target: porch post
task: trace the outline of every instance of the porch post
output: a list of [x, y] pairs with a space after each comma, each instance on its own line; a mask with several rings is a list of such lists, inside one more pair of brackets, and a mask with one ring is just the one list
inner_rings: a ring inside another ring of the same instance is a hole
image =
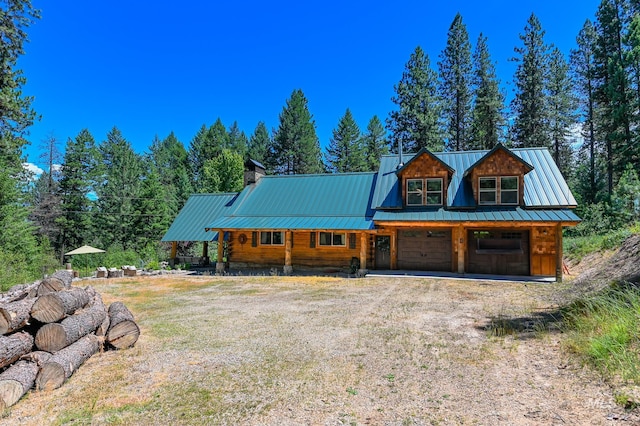
[[208, 259], [208, 241], [204, 241], [206, 242], [203, 242], [202, 261], [203, 265], [204, 263], [205, 265], [209, 263], [207, 259]]
[[365, 277], [368, 272], [367, 265], [367, 260], [368, 238], [368, 234], [362, 231], [361, 236], [360, 259], [360, 268], [357, 272], [357, 277]]
[[225, 271], [225, 266], [223, 258], [224, 256], [224, 230], [220, 229], [218, 232], [218, 243], [217, 247], [216, 268], [216, 274], [223, 274]]
[[465, 274], [465, 260], [466, 242], [466, 238], [463, 225], [459, 225], [458, 230], [458, 237], [457, 241], [458, 253], [458, 274]]
[[292, 253], [292, 231], [288, 230], [285, 233], [285, 263], [283, 268], [283, 272], [285, 275], [289, 275], [293, 272], [291, 255]]
[[177, 241], [173, 241], [171, 247], [171, 251], [170, 256], [169, 263], [171, 267], [174, 267], [177, 254]]
[[396, 270], [397, 268], [397, 260], [398, 256], [397, 249], [397, 235], [398, 231], [396, 227], [391, 233], [390, 238], [390, 269], [392, 270]]
[[562, 228], [562, 224], [559, 222], [556, 226], [556, 234], [555, 238], [556, 250], [556, 282], [561, 283], [563, 279], [563, 245]]

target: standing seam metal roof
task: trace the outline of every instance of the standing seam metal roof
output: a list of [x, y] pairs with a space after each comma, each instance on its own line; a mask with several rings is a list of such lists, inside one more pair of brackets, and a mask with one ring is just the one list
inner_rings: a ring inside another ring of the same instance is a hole
[[210, 241], [217, 240], [217, 232], [209, 232], [205, 230], [207, 224], [216, 219], [225, 215], [229, 210], [235, 199], [239, 195], [236, 193], [223, 193], [219, 194], [197, 194], [191, 195], [181, 210], [164, 236], [161, 241], [165, 242], [178, 241]]

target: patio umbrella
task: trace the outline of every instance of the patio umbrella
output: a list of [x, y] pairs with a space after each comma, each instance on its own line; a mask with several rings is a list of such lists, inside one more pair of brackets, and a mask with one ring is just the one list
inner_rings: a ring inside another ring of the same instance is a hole
[[[86, 245], [83, 246], [68, 252], [64, 254], [67, 255], [71, 256], [76, 255], [87, 254], [100, 253], [105, 253], [105, 251], [101, 249], [96, 248]], [[87, 266], [87, 262], [86, 261], [84, 267], [86, 273]]]
[[94, 253], [103, 253], [106, 251], [86, 245], [83, 246], [78, 248], [64, 254], [67, 255], [87, 254]]

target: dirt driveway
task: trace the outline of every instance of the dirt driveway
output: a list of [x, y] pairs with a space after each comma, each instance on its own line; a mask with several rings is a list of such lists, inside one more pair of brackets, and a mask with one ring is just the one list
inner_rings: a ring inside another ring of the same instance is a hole
[[0, 420], [6, 424], [165, 424], [333, 425], [338, 424], [406, 425], [453, 424], [503, 425], [586, 425], [633, 424], [640, 420], [636, 413], [626, 413], [615, 405], [610, 389], [594, 374], [569, 361], [562, 348], [563, 335], [557, 332], [541, 332], [538, 314], [553, 313], [554, 284], [467, 281], [421, 278], [381, 278], [347, 279], [323, 277], [186, 277], [90, 281], [108, 301], [123, 300], [135, 314], [142, 328], [142, 336], [133, 350], [106, 352], [93, 357], [62, 388], [51, 392], [31, 393]]

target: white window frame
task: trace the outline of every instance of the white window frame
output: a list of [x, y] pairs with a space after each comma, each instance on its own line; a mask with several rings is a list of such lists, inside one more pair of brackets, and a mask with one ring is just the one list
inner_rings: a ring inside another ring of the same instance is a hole
[[[407, 179], [407, 198], [406, 202], [408, 206], [420, 206], [424, 204], [424, 195], [425, 183], [423, 179]], [[421, 188], [421, 189], [415, 191], [411, 191], [409, 190], [409, 186], [411, 182], [420, 182]], [[410, 194], [419, 194], [420, 196], [420, 200], [422, 200], [418, 203], [411, 203], [409, 202], [410, 198]]]
[[[443, 205], [443, 189], [444, 183], [442, 178], [425, 178], [424, 192], [425, 196], [424, 201], [424, 205], [431, 206], [439, 206]], [[429, 191], [429, 181], [439, 181], [440, 185], [440, 191]], [[439, 203], [428, 203], [430, 193], [431, 194], [438, 194], [440, 199]]]
[[[483, 176], [479, 177], [478, 184], [478, 204], [483, 205], [493, 205], [498, 204], [498, 181], [497, 177], [493, 176]], [[482, 202], [482, 193], [494, 193], [494, 202]], [[481, 182], [484, 180], [493, 180], [494, 184], [494, 187], [489, 189], [483, 188]]]
[[[282, 231], [260, 231], [260, 245], [263, 246], [284, 246], [284, 232]], [[280, 234], [281, 243], [274, 243], [274, 234]], [[263, 240], [262, 235], [264, 234], [270, 234], [269, 241], [270, 242], [264, 243]]]
[[[347, 243], [347, 233], [345, 232], [336, 232], [320, 231], [319, 230], [317, 239], [319, 248], [320, 247], [346, 247]], [[323, 241], [321, 237], [321, 234], [330, 234], [330, 244], [323, 244]], [[341, 244], [334, 244], [334, 239], [335, 235], [342, 235], [343, 237], [342, 239], [343, 243]]]
[[[509, 205], [519, 205], [519, 176], [500, 176], [500, 204]], [[504, 190], [502, 183], [503, 179], [515, 179], [516, 183], [516, 189], [510, 189]], [[504, 192], [513, 193], [515, 192], [515, 202], [503, 202], [502, 196]]]
[[[442, 178], [415, 178], [411, 179], [407, 179], [406, 196], [406, 206], [439, 206], [443, 205], [443, 193], [444, 183]], [[438, 181], [440, 184], [440, 190], [436, 191], [428, 191], [429, 181]], [[409, 186], [410, 182], [420, 182], [421, 189], [413, 191], [409, 191]], [[433, 195], [438, 193], [440, 202], [438, 203], [428, 203], [429, 195]], [[410, 203], [410, 194], [419, 194], [420, 198], [420, 203]]]

